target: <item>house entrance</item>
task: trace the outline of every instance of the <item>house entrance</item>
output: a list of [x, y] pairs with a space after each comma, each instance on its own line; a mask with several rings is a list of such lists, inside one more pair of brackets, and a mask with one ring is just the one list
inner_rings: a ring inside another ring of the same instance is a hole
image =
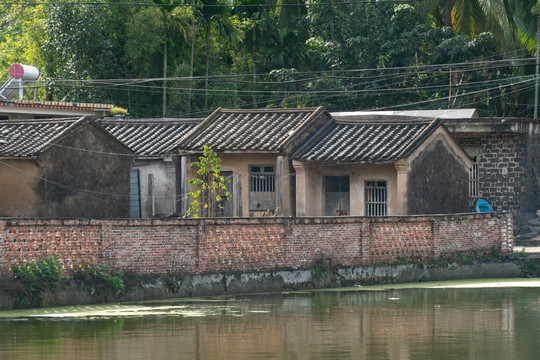
[[233, 172], [231, 171], [222, 171], [221, 174], [224, 178], [228, 179], [229, 181], [226, 185], [226, 190], [230, 195], [230, 196], [229, 200], [224, 200], [223, 207], [224, 205], [223, 212], [223, 216], [226, 217], [233, 217], [234, 215], [234, 203], [233, 201], [234, 197], [233, 190]]
[[275, 169], [273, 165], [257, 166], [250, 166], [249, 181], [249, 212], [263, 212], [267, 210], [276, 210], [276, 198], [275, 175]]
[[350, 181], [349, 176], [324, 176], [325, 186], [325, 216], [341, 216], [350, 214]]

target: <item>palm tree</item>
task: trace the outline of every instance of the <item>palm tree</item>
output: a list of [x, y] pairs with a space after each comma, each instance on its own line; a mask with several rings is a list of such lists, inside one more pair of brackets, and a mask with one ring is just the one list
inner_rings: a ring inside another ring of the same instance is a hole
[[437, 13], [438, 9], [444, 8], [444, 25], [453, 27], [455, 33], [466, 35], [473, 38], [478, 34], [484, 32], [491, 32], [499, 42], [502, 49], [517, 49], [530, 42], [536, 32], [536, 18], [529, 12], [537, 1], [531, 0], [431, 0], [422, 5], [431, 14]]
[[163, 51], [163, 95], [162, 116], [166, 117], [167, 101], [167, 71], [168, 57], [167, 55], [169, 42], [170, 43], [176, 40], [180, 34], [186, 41], [189, 31], [189, 25], [187, 16], [177, 7], [183, 3], [178, 0], [152, 0], [156, 4], [161, 5], [160, 7], [163, 19], [164, 28]]
[[[243, 23], [247, 32], [243, 42], [245, 47], [251, 49], [252, 71], [254, 85], [257, 81], [257, 65], [259, 54], [259, 50], [262, 45], [264, 39], [268, 38], [268, 34], [274, 26], [274, 24], [267, 10], [270, 7], [265, 7], [261, 5], [269, 4], [269, 0], [241, 0], [239, 5], [235, 6], [235, 13]], [[253, 97], [253, 106], [257, 107], [256, 97], [254, 92]]]
[[241, 33], [234, 25], [230, 19], [232, 7], [227, 5], [221, 0], [197, 0], [193, 8], [194, 24], [200, 26], [204, 32], [205, 46], [205, 109], [208, 105], [208, 85], [210, 62], [210, 44], [212, 37], [222, 38], [232, 42], [239, 41], [241, 37]]

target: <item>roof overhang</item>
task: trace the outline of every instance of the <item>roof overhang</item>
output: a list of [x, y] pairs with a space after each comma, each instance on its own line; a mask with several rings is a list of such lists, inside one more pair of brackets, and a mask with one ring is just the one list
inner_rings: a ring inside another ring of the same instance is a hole
[[537, 128], [540, 126], [540, 122], [536, 119], [498, 118], [478, 118], [474, 119], [441, 119], [441, 121], [451, 133], [526, 133], [532, 130], [530, 128]]
[[99, 117], [104, 116], [110, 112], [110, 108], [100, 108], [91, 106], [71, 105], [66, 105], [70, 103], [51, 103], [50, 105], [45, 103], [26, 103], [4, 102], [0, 102], [0, 115], [4, 114], [8, 116], [13, 115], [17, 118], [33, 118], [36, 116], [45, 117], [43, 116], [52, 117], [94, 116]]
[[[273, 154], [277, 155], [284, 154], [283, 151], [275, 150], [251, 150], [251, 149], [243, 151], [235, 151], [215, 149], [212, 149], [215, 153], [220, 154]], [[185, 155], [200, 154], [205, 153], [203, 149], [183, 149], [179, 151], [179, 156]]]

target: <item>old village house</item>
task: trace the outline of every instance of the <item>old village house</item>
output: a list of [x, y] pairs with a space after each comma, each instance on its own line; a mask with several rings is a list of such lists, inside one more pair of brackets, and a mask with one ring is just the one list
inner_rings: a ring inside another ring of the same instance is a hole
[[11, 217], [70, 218], [122, 218], [128, 216], [129, 184], [128, 179], [133, 157], [133, 152], [94, 121], [84, 118], [79, 118], [0, 121], [0, 216]]
[[161, 217], [179, 214], [183, 198], [180, 188], [181, 161], [177, 153], [176, 146], [188, 132], [202, 121], [198, 119], [136, 119], [138, 120], [111, 117], [99, 120], [99, 123], [113, 135], [134, 151], [136, 155], [135, 160], [130, 172], [130, 218], [142, 218]]
[[439, 120], [368, 121], [332, 119], [291, 156], [296, 173], [297, 216], [343, 215], [378, 216], [466, 212], [468, 207], [467, 187], [470, 158], [459, 146]]

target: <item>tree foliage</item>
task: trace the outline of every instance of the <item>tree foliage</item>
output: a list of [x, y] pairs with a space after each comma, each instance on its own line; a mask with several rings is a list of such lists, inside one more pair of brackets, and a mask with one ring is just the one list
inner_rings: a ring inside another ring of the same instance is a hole
[[213, 217], [218, 216], [219, 210], [224, 208], [223, 203], [229, 200], [231, 196], [226, 186], [231, 180], [221, 175], [221, 160], [213, 150], [205, 146], [203, 151], [203, 155], [199, 157], [199, 161], [191, 163], [191, 167], [197, 167], [197, 173], [198, 177], [188, 182], [197, 186], [197, 191], [187, 193], [187, 197], [193, 199], [187, 210], [188, 216], [192, 216], [198, 218], [200, 214], [205, 217]]
[[486, 116], [532, 115], [532, 104], [536, 17], [531, 11], [536, 0], [437, 0], [406, 4], [385, 1], [348, 3], [318, 0], [154, 0], [155, 6], [132, 5], [121, 2], [84, 2], [75, 4], [57, 0], [37, 5], [0, 4], [0, 65], [7, 69], [13, 63], [25, 63], [39, 67], [42, 74], [37, 96], [51, 100], [109, 102], [128, 109], [133, 116], [162, 116], [163, 87], [167, 88], [167, 116], [186, 117], [204, 117], [217, 107], [314, 106], [323, 105], [332, 111], [383, 109], [409, 109], [461, 107], [476, 107]]

